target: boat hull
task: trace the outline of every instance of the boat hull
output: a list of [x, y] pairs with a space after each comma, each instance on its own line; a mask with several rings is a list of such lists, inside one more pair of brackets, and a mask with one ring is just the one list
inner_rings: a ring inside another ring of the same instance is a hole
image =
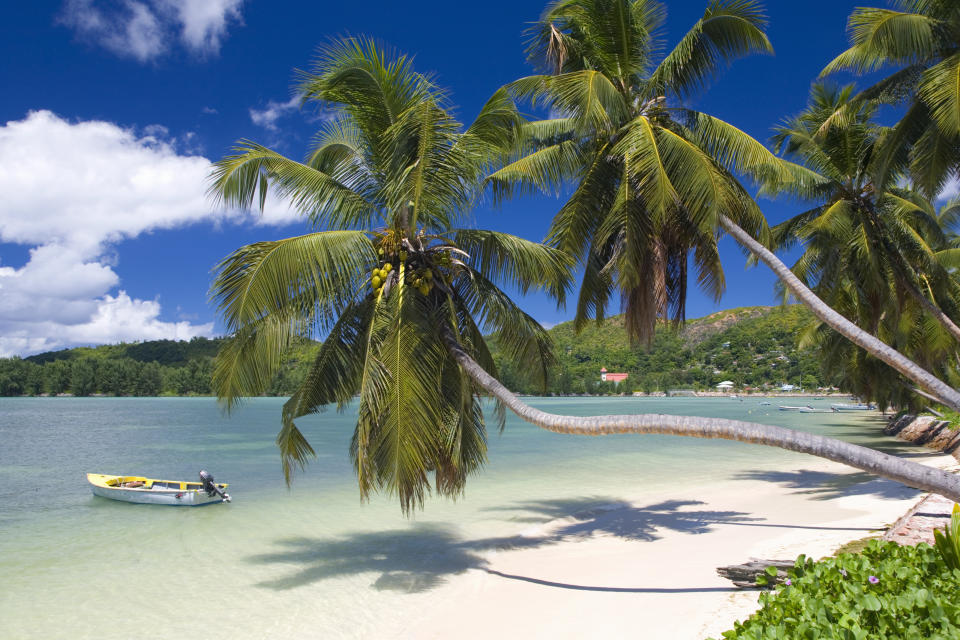
[[832, 404], [831, 407], [834, 411], [869, 411], [873, 409], [873, 407], [869, 405], [865, 405], [861, 404], [857, 405], [845, 404]]
[[[172, 506], [198, 506], [222, 502], [225, 500], [219, 495], [209, 496], [206, 491], [188, 485], [196, 486], [197, 483], [178, 483], [170, 481], [155, 481], [147, 479], [96, 474], [86, 474], [94, 496], [130, 503]], [[132, 481], [142, 483], [142, 487], [111, 486], [107, 483], [115, 482]], [[180, 484], [182, 488], [164, 488], [175, 484]], [[227, 488], [225, 484], [218, 484], [223, 489]], [[156, 482], [164, 487], [154, 486]]]

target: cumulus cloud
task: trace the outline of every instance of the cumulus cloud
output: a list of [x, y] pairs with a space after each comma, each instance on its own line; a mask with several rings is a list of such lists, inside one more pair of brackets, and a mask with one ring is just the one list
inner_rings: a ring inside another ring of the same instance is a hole
[[[180, 154], [174, 141], [162, 126], [147, 127], [139, 133], [105, 121], [69, 122], [47, 111], [39, 111], [0, 127], [0, 192], [6, 194], [0, 202], [0, 241], [30, 246], [28, 262], [20, 267], [0, 265], [0, 356], [25, 353], [78, 343], [98, 343], [137, 339], [182, 338], [211, 334], [212, 325], [161, 321], [159, 301], [135, 299], [116, 289], [121, 283], [114, 267], [118, 242], [157, 229], [172, 229], [203, 221], [251, 221], [249, 212], [216, 210], [206, 196], [206, 180], [212, 165], [205, 157]], [[270, 198], [265, 216], [254, 218], [260, 224], [282, 224], [294, 220], [297, 214]]]
[[120, 56], [134, 58], [141, 62], [152, 60], [168, 52], [176, 41], [193, 54], [204, 56], [218, 53], [229, 25], [241, 21], [242, 0], [65, 0], [58, 21], [71, 29], [82, 39], [98, 44]]

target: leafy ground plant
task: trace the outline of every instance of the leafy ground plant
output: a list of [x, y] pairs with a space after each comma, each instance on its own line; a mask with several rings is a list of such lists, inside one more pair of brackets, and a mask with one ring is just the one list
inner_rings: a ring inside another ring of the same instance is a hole
[[760, 595], [760, 609], [744, 622], [737, 622], [732, 630], [722, 633], [723, 638], [742, 640], [803, 639], [808, 638], [848, 640], [960, 638], [960, 570], [949, 568], [935, 549], [923, 543], [915, 547], [902, 547], [891, 542], [871, 541], [860, 554], [843, 554], [817, 562], [800, 555], [788, 581], [774, 591]]
[[960, 570], [960, 505], [954, 504], [950, 523], [947, 527], [945, 531], [934, 530], [935, 547], [940, 554], [943, 560], [947, 566], [954, 570]]

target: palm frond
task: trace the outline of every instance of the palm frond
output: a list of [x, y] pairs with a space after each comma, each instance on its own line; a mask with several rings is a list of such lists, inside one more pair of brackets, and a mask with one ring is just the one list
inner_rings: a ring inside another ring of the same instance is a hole
[[288, 199], [293, 206], [315, 225], [342, 228], [370, 225], [379, 213], [375, 204], [332, 176], [305, 164], [291, 160], [261, 145], [248, 141], [242, 141], [234, 149], [235, 153], [214, 163], [209, 192], [217, 202], [229, 206], [249, 208], [258, 196], [261, 211], [265, 204], [268, 188], [273, 187], [281, 199]]
[[936, 123], [941, 133], [955, 142], [960, 135], [960, 50], [952, 55], [942, 60], [925, 71], [918, 90], [919, 96], [930, 108], [932, 117]]
[[260, 242], [241, 247], [219, 263], [210, 296], [224, 320], [227, 330], [232, 332], [267, 315], [294, 311], [316, 317], [320, 323], [329, 321], [356, 293], [363, 284], [367, 269], [377, 258], [369, 238], [361, 231], [327, 231], [292, 237], [276, 241]]
[[868, 7], [861, 7], [854, 10], [849, 19], [848, 26], [852, 46], [834, 59], [821, 71], [821, 76], [845, 70], [861, 73], [873, 71], [888, 63], [901, 63], [910, 64], [918, 60], [924, 60], [935, 54], [939, 43], [937, 36], [938, 26], [936, 20], [920, 14]]
[[485, 230], [461, 229], [454, 232], [453, 238], [456, 245], [470, 255], [469, 263], [488, 280], [509, 283], [519, 287], [521, 292], [526, 293], [533, 287], [547, 291], [559, 304], [563, 304], [571, 283], [572, 262], [566, 254], [553, 248], [505, 233]]
[[759, 2], [748, 0], [712, 0], [703, 15], [664, 59], [653, 72], [647, 84], [650, 95], [663, 95], [669, 91], [685, 96], [704, 89], [720, 70], [738, 58], [753, 53], [772, 53], [773, 49], [765, 33], [766, 19]]

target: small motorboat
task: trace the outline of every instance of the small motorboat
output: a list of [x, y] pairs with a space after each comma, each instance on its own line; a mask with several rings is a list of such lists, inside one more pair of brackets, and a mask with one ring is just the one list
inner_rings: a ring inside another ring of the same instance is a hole
[[831, 404], [831, 408], [836, 411], [864, 411], [873, 410], [875, 407], [871, 404], [859, 404], [837, 403], [835, 404]]
[[764, 401], [759, 403], [760, 406], [770, 406], [772, 403], [768, 401]]
[[134, 503], [176, 506], [192, 506], [231, 501], [230, 495], [225, 492], [228, 485], [215, 483], [213, 476], [202, 469], [199, 473], [200, 482], [156, 480], [137, 476], [122, 476], [88, 473], [87, 478], [94, 495], [115, 500]]
[[795, 411], [799, 412], [800, 411], [810, 410], [814, 409], [809, 405], [805, 406], [796, 406], [782, 405], [777, 407], [781, 411]]
[[799, 409], [799, 412], [804, 413], [826, 413], [828, 414], [835, 413], [835, 409], [816, 409], [810, 406]]

